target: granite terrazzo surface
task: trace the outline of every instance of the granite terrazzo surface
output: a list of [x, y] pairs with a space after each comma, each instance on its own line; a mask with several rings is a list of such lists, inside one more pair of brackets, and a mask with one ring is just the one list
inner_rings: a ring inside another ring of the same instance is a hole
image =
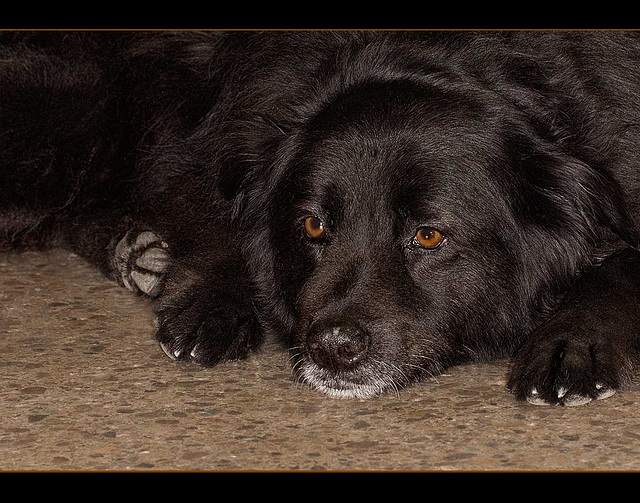
[[0, 256], [0, 470], [147, 470], [270, 470], [474, 470], [640, 470], [640, 386], [579, 408], [543, 407], [517, 403], [505, 389], [507, 362], [456, 368], [436, 379], [398, 393], [367, 400], [345, 400], [324, 397], [291, 380], [286, 354], [270, 345], [247, 361], [227, 363], [211, 370], [171, 362], [154, 342], [149, 304], [101, 277], [81, 259], [63, 251]]

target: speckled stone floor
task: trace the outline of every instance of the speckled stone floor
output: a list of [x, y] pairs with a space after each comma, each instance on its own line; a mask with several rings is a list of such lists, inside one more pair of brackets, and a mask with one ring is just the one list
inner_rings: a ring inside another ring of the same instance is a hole
[[436, 379], [398, 393], [367, 400], [347, 400], [324, 397], [291, 380], [286, 354], [271, 345], [248, 360], [206, 369], [171, 362], [155, 343], [148, 303], [101, 277], [80, 258], [62, 251], [0, 256], [0, 471], [64, 470], [259, 471], [329, 470], [478, 471], [525, 470], [617, 471], [640, 470], [640, 386], [582, 407], [544, 407], [516, 403], [505, 388], [507, 362], [456, 368]]

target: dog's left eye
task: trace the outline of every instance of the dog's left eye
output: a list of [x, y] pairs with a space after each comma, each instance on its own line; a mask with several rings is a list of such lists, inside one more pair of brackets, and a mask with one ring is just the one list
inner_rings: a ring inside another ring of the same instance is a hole
[[414, 239], [416, 243], [421, 247], [429, 250], [436, 249], [444, 243], [446, 239], [445, 235], [441, 232], [433, 227], [424, 226], [417, 229]]
[[304, 229], [307, 236], [312, 239], [317, 240], [324, 238], [326, 232], [324, 224], [319, 218], [311, 216], [313, 217], [307, 217], [304, 222]]

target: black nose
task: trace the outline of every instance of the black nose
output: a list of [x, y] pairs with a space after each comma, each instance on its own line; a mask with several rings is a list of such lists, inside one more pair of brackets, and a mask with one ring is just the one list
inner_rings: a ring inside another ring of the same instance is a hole
[[363, 330], [354, 325], [336, 324], [323, 325], [312, 327], [308, 335], [307, 346], [309, 353], [314, 362], [321, 367], [335, 371], [343, 369], [351, 369], [355, 367], [365, 358], [369, 345], [369, 337]]

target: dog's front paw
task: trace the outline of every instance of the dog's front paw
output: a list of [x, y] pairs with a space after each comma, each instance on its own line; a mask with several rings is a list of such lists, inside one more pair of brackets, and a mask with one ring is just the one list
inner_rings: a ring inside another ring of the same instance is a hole
[[623, 353], [613, 339], [582, 333], [577, 334], [575, 327], [552, 325], [545, 327], [532, 335], [518, 353], [515, 359], [508, 385], [509, 389], [520, 399], [536, 405], [560, 405], [571, 406], [582, 405], [596, 399], [603, 399], [612, 396], [626, 380], [628, 365]]
[[164, 287], [162, 295], [156, 301], [154, 309], [157, 330], [156, 337], [165, 353], [174, 360], [186, 361], [206, 366], [212, 366], [222, 361], [246, 358], [250, 352], [260, 341], [260, 327], [249, 296], [245, 296], [231, 288], [224, 290], [218, 287], [204, 284], [199, 281], [193, 282], [188, 280], [188, 275], [176, 282], [174, 270], [173, 278], [169, 277]]

